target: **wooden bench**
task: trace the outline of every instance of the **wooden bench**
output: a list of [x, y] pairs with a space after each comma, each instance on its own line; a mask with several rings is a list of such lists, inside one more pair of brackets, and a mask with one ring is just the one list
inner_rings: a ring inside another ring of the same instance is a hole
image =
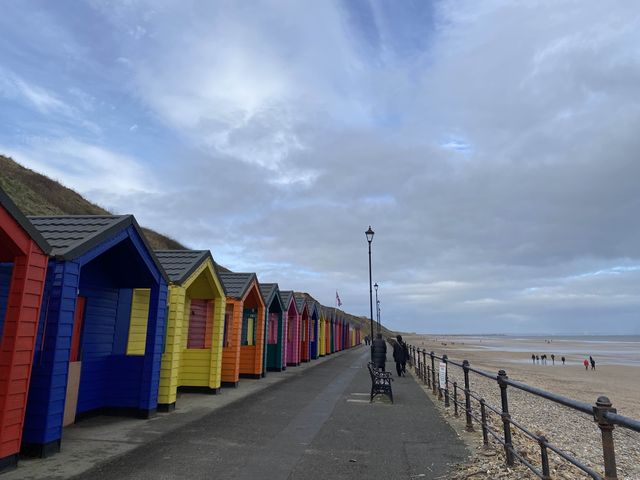
[[391, 385], [393, 379], [390, 372], [386, 372], [377, 368], [373, 363], [369, 362], [368, 367], [372, 383], [371, 388], [370, 403], [372, 402], [375, 396], [383, 394], [388, 396], [393, 404], [393, 395]]

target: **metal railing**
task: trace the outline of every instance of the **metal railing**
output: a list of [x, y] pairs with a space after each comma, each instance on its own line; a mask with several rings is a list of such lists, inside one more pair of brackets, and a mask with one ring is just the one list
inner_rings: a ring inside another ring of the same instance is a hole
[[[481, 426], [484, 446], [489, 445], [489, 436], [504, 447], [506, 465], [513, 466], [516, 459], [538, 477], [544, 480], [552, 480], [549, 463], [549, 450], [590, 477], [597, 480], [618, 480], [613, 432], [616, 426], [640, 433], [640, 421], [617, 414], [610, 400], [604, 396], [599, 397], [593, 405], [559, 395], [509, 379], [505, 371], [501, 370], [494, 374], [472, 367], [468, 361], [458, 362], [450, 359], [445, 355], [439, 356], [432, 352], [409, 345], [410, 362], [414, 367], [417, 375], [439, 400], [444, 399], [445, 408], [453, 403], [455, 416], [459, 415], [460, 410], [465, 411], [466, 431], [474, 431], [474, 421]], [[508, 391], [510, 387], [591, 416], [599, 428], [602, 442], [604, 476], [548, 440], [544, 435], [531, 432], [528, 428], [512, 418], [509, 411]], [[494, 407], [470, 388], [470, 373], [496, 382], [500, 395], [500, 407]], [[535, 465], [514, 447], [512, 439], [512, 427], [516, 429], [537, 443], [540, 449], [540, 464]], [[450, 382], [448, 372], [448, 366], [454, 366], [462, 370], [464, 377], [464, 386], [460, 386], [456, 381]], [[437, 381], [436, 360], [446, 365], [443, 382]], [[502, 432], [492, 426], [488, 419], [491, 412], [501, 419]], [[473, 408], [472, 402], [477, 402], [477, 408]], [[450, 389], [454, 395], [451, 399]], [[460, 394], [462, 389], [464, 399]]]

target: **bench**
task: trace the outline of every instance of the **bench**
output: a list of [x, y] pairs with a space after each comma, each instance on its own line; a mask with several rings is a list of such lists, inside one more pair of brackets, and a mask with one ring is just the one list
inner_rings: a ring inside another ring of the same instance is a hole
[[388, 395], [393, 404], [393, 395], [391, 385], [393, 379], [390, 372], [386, 372], [377, 368], [373, 363], [369, 362], [368, 367], [372, 383], [371, 387], [370, 404], [376, 395]]

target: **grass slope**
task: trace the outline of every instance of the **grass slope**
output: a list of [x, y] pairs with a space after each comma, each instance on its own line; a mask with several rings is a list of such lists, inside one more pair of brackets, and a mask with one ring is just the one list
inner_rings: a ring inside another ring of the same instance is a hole
[[[108, 215], [112, 213], [87, 200], [76, 192], [45, 176], [22, 166], [9, 157], [0, 155], [0, 186], [26, 215]], [[144, 233], [152, 248], [173, 250], [187, 248], [178, 242], [147, 228], [143, 228]]]

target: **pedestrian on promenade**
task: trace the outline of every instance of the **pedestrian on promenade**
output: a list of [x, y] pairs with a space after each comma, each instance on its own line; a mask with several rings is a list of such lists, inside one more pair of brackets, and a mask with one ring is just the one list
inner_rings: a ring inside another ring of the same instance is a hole
[[551, 353], [552, 365], [555, 365], [555, 356], [556, 355], [552, 354]]
[[585, 359], [583, 363], [585, 367], [585, 370], [588, 370], [589, 366], [589, 360]]
[[366, 345], [368, 346], [370, 343], [368, 334], [367, 336], [366, 334], [364, 338], [365, 344]]
[[590, 356], [589, 359], [591, 365], [591, 369], [594, 370], [596, 369], [595, 363], [596, 365], [596, 363], [592, 356]]
[[407, 343], [403, 341], [402, 344], [404, 352], [404, 360], [402, 363], [402, 368], [403, 374], [406, 374], [406, 368], [407, 360], [408, 362], [410, 356], [408, 347]]
[[565, 365], [565, 357], [563, 356], [561, 357], [562, 365]]
[[532, 361], [532, 363], [535, 364], [535, 354], [533, 354], [531, 355]]
[[372, 355], [371, 355], [373, 364], [374, 363], [375, 367], [385, 371], [385, 367], [386, 357], [387, 350], [386, 343], [383, 339], [381, 333], [378, 333], [372, 343], [371, 349]]
[[406, 359], [404, 343], [402, 339], [401, 335], [397, 335], [396, 342], [393, 346], [393, 355], [396, 366], [397, 375], [400, 377], [404, 375], [404, 369], [403, 365], [406, 365]]

